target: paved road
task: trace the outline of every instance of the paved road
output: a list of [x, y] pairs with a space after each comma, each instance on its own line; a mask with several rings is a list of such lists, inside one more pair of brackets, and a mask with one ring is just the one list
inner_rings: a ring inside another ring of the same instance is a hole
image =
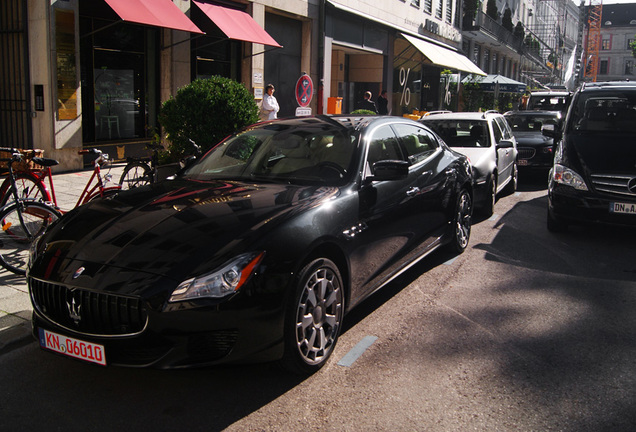
[[[328, 366], [306, 380], [287, 375], [271, 364], [178, 371], [143, 370], [92, 366], [40, 351], [33, 343], [0, 356], [0, 418], [7, 430], [93, 430], [364, 431], [368, 430], [397, 431], [636, 431], [636, 287], [635, 232], [620, 229], [576, 228], [566, 234], [552, 235], [545, 230], [545, 176], [522, 177], [521, 192], [499, 200], [494, 217], [476, 223], [468, 251], [456, 258], [437, 252], [345, 317], [347, 326]], [[371, 342], [353, 362], [343, 362], [361, 341]]]

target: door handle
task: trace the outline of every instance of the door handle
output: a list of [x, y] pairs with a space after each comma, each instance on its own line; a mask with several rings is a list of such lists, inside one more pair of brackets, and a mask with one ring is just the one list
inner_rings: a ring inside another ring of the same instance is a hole
[[419, 194], [420, 192], [420, 188], [416, 187], [412, 187], [406, 191], [406, 195], [410, 197], [413, 197]]

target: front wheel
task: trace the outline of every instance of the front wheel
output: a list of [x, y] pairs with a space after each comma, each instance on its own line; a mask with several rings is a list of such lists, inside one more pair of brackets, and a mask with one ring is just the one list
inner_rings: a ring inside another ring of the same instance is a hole
[[[24, 200], [51, 201], [51, 198], [44, 184], [37, 176], [28, 172], [15, 173], [15, 181], [19, 198]], [[0, 207], [3, 207], [14, 200], [10, 182], [7, 177], [0, 188]]]
[[326, 362], [334, 349], [341, 330], [344, 313], [344, 290], [340, 273], [337, 266], [327, 258], [320, 258], [314, 260], [305, 266], [299, 275], [292, 299], [288, 304], [285, 317], [285, 353], [281, 362], [283, 367], [292, 372], [300, 374], [311, 374], [320, 369]]
[[128, 164], [124, 169], [120, 181], [121, 189], [124, 190], [151, 184], [153, 181], [152, 171], [149, 166], [141, 162], [134, 162]]
[[25, 274], [28, 263], [30, 246], [35, 239], [42, 234], [54, 222], [61, 217], [61, 213], [51, 206], [39, 202], [28, 201], [14, 203], [4, 208], [0, 216], [1, 229], [0, 234], [0, 265], [11, 272], [21, 275]]
[[448, 245], [448, 249], [453, 252], [460, 254], [465, 250], [468, 245], [470, 237], [472, 222], [472, 213], [473, 209], [472, 204], [472, 199], [467, 190], [462, 189], [458, 196], [455, 211], [455, 215], [452, 222], [452, 236], [451, 241]]

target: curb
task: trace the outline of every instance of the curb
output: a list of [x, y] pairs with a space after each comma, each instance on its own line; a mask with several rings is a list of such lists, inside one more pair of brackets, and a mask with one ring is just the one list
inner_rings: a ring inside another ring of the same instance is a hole
[[29, 320], [0, 331], [0, 354], [4, 354], [18, 348], [26, 345], [33, 341], [31, 334], [31, 324]]

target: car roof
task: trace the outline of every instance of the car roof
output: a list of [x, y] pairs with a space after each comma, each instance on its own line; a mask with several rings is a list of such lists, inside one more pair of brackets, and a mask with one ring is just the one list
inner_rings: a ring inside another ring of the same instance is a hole
[[579, 91], [601, 90], [612, 89], [636, 89], [636, 82], [624, 81], [610, 81], [606, 82], [597, 82], [583, 83]]
[[492, 112], [455, 112], [451, 113], [441, 113], [430, 116], [423, 117], [421, 120], [424, 121], [447, 120], [486, 120], [493, 117], [502, 115], [500, 113]]
[[567, 91], [538, 91], [534, 92], [531, 92], [531, 96], [567, 96], [571, 93]]
[[531, 116], [542, 115], [549, 116], [560, 117], [561, 115], [560, 111], [546, 110], [521, 110], [517, 111], [510, 111], [503, 114], [506, 116], [516, 115], [514, 116]]

